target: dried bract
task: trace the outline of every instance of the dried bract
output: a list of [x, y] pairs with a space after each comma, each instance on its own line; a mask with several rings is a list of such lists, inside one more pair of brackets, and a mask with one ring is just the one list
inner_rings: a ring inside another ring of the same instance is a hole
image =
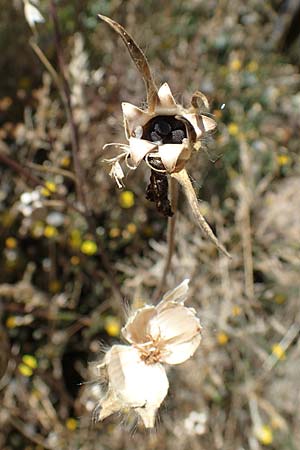
[[165, 294], [157, 306], [148, 305], [136, 311], [128, 320], [122, 331], [122, 335], [129, 345], [114, 345], [106, 354], [104, 359], [97, 367], [99, 371], [101, 381], [106, 380], [107, 384], [107, 392], [104, 398], [100, 403], [101, 409], [97, 420], [102, 420], [115, 412], [130, 408], [137, 412], [143, 421], [146, 428], [154, 427], [156, 412], [167, 394], [169, 385], [166, 373], [163, 364], [177, 365], [184, 362], [192, 356], [200, 344], [201, 338], [201, 326], [195, 310], [183, 305], [187, 297], [189, 279], [186, 279], [175, 289]]

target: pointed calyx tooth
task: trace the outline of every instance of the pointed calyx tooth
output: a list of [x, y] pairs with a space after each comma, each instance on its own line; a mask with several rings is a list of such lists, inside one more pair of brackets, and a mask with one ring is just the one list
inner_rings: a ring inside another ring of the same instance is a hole
[[138, 126], [142, 126], [143, 127], [149, 120], [149, 114], [141, 109], [132, 104], [127, 102], [123, 102], [122, 104], [122, 108], [124, 119], [127, 122], [129, 130], [129, 135], [131, 136], [133, 132]]
[[170, 88], [168, 84], [164, 83], [159, 89], [158, 94], [159, 101], [159, 105], [163, 108], [174, 108], [174, 110], [177, 106], [176, 102], [173, 96]]
[[208, 108], [209, 110], [209, 103], [207, 98], [202, 92], [198, 91], [196, 91], [193, 95], [191, 101], [191, 105], [194, 109], [198, 111], [199, 107], [199, 100], [200, 100], [207, 110]]
[[149, 112], [153, 112], [157, 103], [159, 102], [157, 88], [153, 78], [151, 72], [148, 62], [143, 52], [130, 35], [120, 24], [105, 16], [99, 14], [98, 17], [102, 20], [109, 24], [113, 30], [119, 34], [127, 48], [131, 57], [143, 79], [146, 87], [148, 108]]

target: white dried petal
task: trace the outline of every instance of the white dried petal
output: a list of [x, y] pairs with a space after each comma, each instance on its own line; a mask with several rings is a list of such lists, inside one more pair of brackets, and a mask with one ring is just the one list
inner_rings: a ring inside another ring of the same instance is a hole
[[124, 173], [122, 168], [119, 162], [117, 160], [112, 166], [110, 171], [109, 174], [112, 178], [114, 178], [119, 188], [120, 188], [124, 187], [124, 183], [122, 181], [124, 177]]
[[170, 301], [183, 304], [186, 300], [189, 287], [189, 279], [186, 279], [175, 288], [165, 293], [161, 301], [156, 308], [160, 309], [165, 303]]
[[186, 148], [185, 142], [181, 144], [168, 144], [160, 145], [158, 148], [159, 154], [163, 164], [166, 169], [169, 173], [173, 172], [176, 166], [179, 159], [180, 159]]
[[28, 23], [30, 27], [34, 27], [36, 22], [37, 23], [42, 23], [46, 21], [36, 6], [32, 5], [28, 0], [25, 0], [24, 7], [24, 13], [26, 20]]
[[102, 419], [115, 412], [128, 407], [135, 408], [141, 408], [138, 411], [144, 421], [146, 427], [151, 427], [154, 423], [155, 414], [157, 410], [167, 394], [169, 385], [165, 370], [160, 364], [147, 365], [141, 359], [138, 350], [129, 346], [116, 345], [111, 348], [108, 356], [105, 361], [106, 362], [109, 385], [108, 392], [101, 405], [102, 407], [99, 418]]
[[128, 342], [133, 343], [142, 343], [149, 339], [146, 337], [149, 332], [149, 323], [152, 318], [156, 315], [156, 308], [153, 306], [146, 306], [134, 313], [128, 320], [126, 324], [122, 329], [122, 335]]
[[135, 166], [139, 166], [138, 165], [145, 156], [149, 153], [155, 150], [157, 147], [156, 143], [151, 142], [146, 140], [136, 139], [138, 138], [131, 137], [129, 140], [130, 151], [130, 155]]
[[144, 111], [134, 105], [130, 104], [132, 103], [123, 102], [122, 105], [123, 116], [128, 128], [129, 134], [129, 136], [131, 136], [134, 129], [139, 126], [143, 126], [148, 122], [150, 117], [151, 117], [147, 111]]

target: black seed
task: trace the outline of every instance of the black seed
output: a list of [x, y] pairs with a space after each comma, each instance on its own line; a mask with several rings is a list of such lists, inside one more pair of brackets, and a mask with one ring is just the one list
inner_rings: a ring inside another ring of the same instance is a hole
[[172, 143], [174, 143], [178, 144], [182, 143], [182, 142], [185, 137], [185, 132], [183, 130], [179, 129], [175, 130], [173, 130], [171, 134], [172, 136]]
[[164, 120], [162, 120], [154, 124], [154, 130], [161, 135], [165, 136], [169, 134], [170, 133], [172, 128], [170, 124], [166, 121]]
[[150, 133], [151, 139], [151, 141], [154, 142], [160, 141], [162, 138], [157, 132], [153, 131]]

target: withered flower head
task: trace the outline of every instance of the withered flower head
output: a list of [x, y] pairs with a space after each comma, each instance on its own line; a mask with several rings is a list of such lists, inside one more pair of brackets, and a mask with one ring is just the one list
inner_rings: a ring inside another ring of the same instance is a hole
[[172, 291], [167, 292], [157, 306], [148, 305], [136, 311], [128, 320], [121, 334], [130, 345], [114, 345], [107, 353], [103, 362], [97, 366], [100, 374], [107, 382], [107, 392], [104, 399], [100, 403], [100, 411], [98, 420], [102, 420], [115, 412], [130, 408], [136, 411], [144, 422], [145, 427], [150, 428], [154, 426], [156, 412], [167, 394], [169, 385], [167, 376], [163, 364], [175, 365], [182, 363], [190, 358], [199, 346], [201, 339], [201, 329], [200, 322], [196, 315], [195, 309], [183, 306], [187, 296], [189, 279], [186, 279]]
[[212, 118], [199, 112], [199, 99], [208, 109], [208, 102], [204, 94], [198, 91], [192, 96], [191, 105], [187, 108], [176, 102], [167, 83], [164, 83], [158, 90], [154, 81], [145, 55], [125, 29], [121, 25], [107, 17], [100, 15], [98, 16], [107, 23], [120, 35], [126, 46], [145, 83], [147, 94], [147, 109], [142, 109], [130, 103], [122, 103], [125, 132], [128, 144], [111, 143], [104, 146], [104, 148], [115, 147], [121, 150], [117, 156], [103, 160], [111, 166], [110, 174], [116, 181], [118, 186], [122, 188], [124, 175], [120, 162], [124, 159], [128, 168], [135, 170], [143, 159], [151, 169], [150, 183], [147, 189], [146, 198], [156, 203], [157, 209], [166, 216], [172, 216], [173, 212], [168, 199], [168, 175], [174, 178], [182, 185], [197, 222], [200, 227], [221, 251], [229, 256], [227, 252], [218, 240], [201, 214], [196, 195], [185, 169], [185, 164], [190, 158], [192, 151], [200, 149], [203, 135], [215, 129], [217, 124]]

